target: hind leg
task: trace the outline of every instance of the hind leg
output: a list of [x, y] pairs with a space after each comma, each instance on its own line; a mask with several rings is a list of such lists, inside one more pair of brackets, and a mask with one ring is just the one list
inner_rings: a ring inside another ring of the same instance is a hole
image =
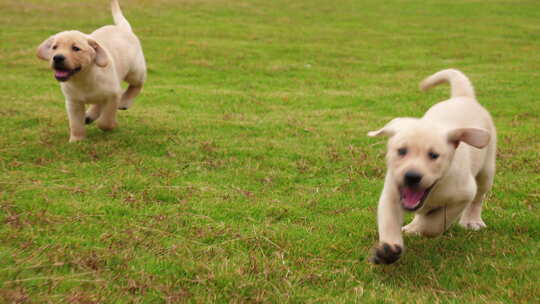
[[493, 183], [494, 173], [494, 163], [480, 173], [476, 179], [477, 180], [478, 190], [472, 202], [467, 206], [462, 215], [458, 224], [466, 229], [477, 230], [487, 227], [481, 217], [482, 208], [482, 204], [486, 194], [490, 189]]
[[129, 86], [123, 94], [119, 105], [118, 109], [122, 110], [126, 110], [130, 108], [131, 107], [136, 96], [139, 94], [142, 89], [142, 85], [138, 86], [135, 86], [130, 84]]
[[121, 97], [118, 107], [118, 109], [122, 110], [126, 110], [131, 107], [135, 99], [141, 91], [143, 86], [146, 79], [146, 66], [143, 55], [138, 58], [136, 66], [126, 77], [125, 81], [129, 83], [128, 87]]

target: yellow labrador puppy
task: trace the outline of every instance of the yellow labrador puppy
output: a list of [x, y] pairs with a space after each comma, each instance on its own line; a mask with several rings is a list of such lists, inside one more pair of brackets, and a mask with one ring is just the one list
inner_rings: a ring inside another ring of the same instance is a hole
[[[481, 218], [482, 202], [485, 194], [491, 188], [495, 171], [496, 143], [496, 131], [490, 114], [476, 101], [473, 87], [467, 77], [458, 70], [449, 69], [438, 72], [421, 82], [421, 89], [426, 90], [441, 83], [448, 82], [451, 86], [451, 99], [433, 105], [421, 118], [395, 118], [381, 129], [367, 133], [371, 136], [390, 136], [387, 149], [387, 174], [378, 207], [379, 244], [375, 247], [371, 262], [378, 264], [390, 264], [398, 260], [404, 249], [402, 232], [427, 236], [436, 236], [442, 233], [455, 221], [459, 218], [459, 224], [465, 228], [477, 230], [486, 226]], [[411, 223], [402, 228], [404, 211], [415, 211], [415, 216]]]
[[[52, 36], [46, 40], [38, 47], [37, 56], [41, 59], [49, 61], [55, 77], [61, 83], [61, 88], [66, 99], [66, 105], [70, 126], [70, 142], [81, 140], [85, 137], [85, 125], [97, 120], [97, 126], [103, 130], [113, 130], [117, 125], [116, 115], [117, 109], [128, 109], [141, 90], [146, 78], [146, 65], [141, 45], [121, 11], [117, 0], [111, 0], [111, 7], [115, 25], [101, 27], [89, 35], [76, 31], [64, 31]], [[124, 93], [121, 85], [122, 81], [126, 81], [129, 85]], [[85, 104], [91, 104], [89, 110], [85, 113]]]

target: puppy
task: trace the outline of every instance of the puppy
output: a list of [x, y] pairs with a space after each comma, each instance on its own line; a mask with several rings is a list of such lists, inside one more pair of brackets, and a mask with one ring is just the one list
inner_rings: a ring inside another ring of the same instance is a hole
[[[116, 113], [118, 109], [128, 109], [132, 104], [134, 99], [140, 92], [146, 79], [146, 65], [141, 45], [121, 11], [117, 0], [111, 0], [112, 13], [115, 25], [101, 27], [89, 35], [76, 31], [64, 31], [50, 37], [39, 46], [37, 52], [38, 58], [49, 61], [55, 77], [59, 81], [65, 98], [70, 127], [70, 142], [82, 140], [85, 136], [85, 125], [97, 120], [98, 127], [103, 130], [111, 130], [117, 127]], [[124, 93], [121, 85], [122, 81], [126, 81], [129, 85]], [[85, 104], [90, 104], [89, 110], [85, 113]]]
[[[391, 264], [398, 260], [404, 249], [402, 232], [434, 237], [441, 234], [455, 221], [459, 218], [459, 224], [467, 229], [478, 230], [486, 226], [481, 217], [482, 201], [492, 185], [495, 171], [496, 143], [496, 131], [490, 114], [476, 101], [473, 87], [467, 77], [458, 70], [448, 69], [434, 74], [423, 81], [420, 86], [423, 91], [447, 81], [451, 87], [451, 99], [433, 105], [421, 118], [396, 118], [379, 130], [370, 132], [368, 136], [389, 136], [387, 151], [387, 171], [383, 190], [378, 205], [378, 221], [379, 241], [370, 260], [376, 264]], [[415, 216], [411, 223], [402, 227], [404, 211], [415, 211]]]

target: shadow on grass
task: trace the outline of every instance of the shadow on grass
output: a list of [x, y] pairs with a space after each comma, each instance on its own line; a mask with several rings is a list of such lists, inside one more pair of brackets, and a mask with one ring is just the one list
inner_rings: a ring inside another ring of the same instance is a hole
[[491, 247], [490, 236], [490, 231], [480, 231], [474, 232], [465, 230], [457, 227], [453, 227], [443, 235], [435, 238], [429, 238], [417, 236], [405, 236], [406, 251], [399, 261], [392, 265], [384, 265], [373, 267], [373, 272], [383, 284], [393, 285], [403, 287], [418, 286], [434, 286], [434, 278], [443, 277], [460, 273], [459, 268], [464, 269], [471, 261], [475, 261], [485, 258], [485, 252], [483, 248]]

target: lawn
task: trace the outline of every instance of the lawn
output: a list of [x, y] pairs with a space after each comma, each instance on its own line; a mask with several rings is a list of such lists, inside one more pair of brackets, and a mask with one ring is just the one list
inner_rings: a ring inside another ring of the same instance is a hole
[[[540, 85], [540, 3], [536, 0], [392, 0], [388, 1], [258, 0], [120, 0], [124, 13], [143, 43], [149, 69], [148, 82], [132, 109], [119, 113], [119, 129], [106, 133], [91, 125], [85, 142], [71, 144], [62, 93], [46, 63], [35, 58], [36, 47], [49, 36], [66, 28], [88, 32], [112, 22], [108, 1], [28, 0], [2, 0], [0, 4], [0, 251], [0, 303], [238, 303], [242, 302], [305, 303], [531, 303], [540, 300]], [[384, 175], [385, 140], [365, 135], [397, 116], [419, 116], [433, 104], [450, 96], [447, 86], [423, 94], [417, 89], [420, 80], [434, 72], [449, 67], [459, 68], [474, 82], [479, 101], [492, 113], [499, 132], [497, 175], [484, 209], [485, 230], [474, 232], [454, 227], [439, 238], [406, 237], [407, 252], [396, 265], [373, 266], [366, 259], [377, 240], [376, 206]]]

